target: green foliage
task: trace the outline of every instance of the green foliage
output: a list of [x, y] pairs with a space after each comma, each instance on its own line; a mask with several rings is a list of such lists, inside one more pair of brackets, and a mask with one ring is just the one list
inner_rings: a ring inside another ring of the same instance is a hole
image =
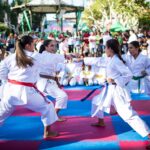
[[148, 13], [148, 14], [140, 18], [139, 19], [139, 27], [144, 29], [145, 30], [150, 30], [150, 13]]
[[0, 0], [0, 22], [3, 22], [4, 20], [4, 12], [3, 5]]
[[0, 32], [7, 30], [8, 28], [4, 23], [0, 22]]
[[144, 17], [147, 11], [150, 7], [150, 3], [146, 3], [145, 0], [105, 0], [95, 0], [92, 4], [91, 6], [86, 8], [83, 14], [83, 18], [82, 18], [88, 25], [89, 26], [94, 26], [94, 24], [98, 26], [102, 26], [100, 27], [103, 28], [105, 27], [105, 22], [109, 20], [111, 22], [114, 18], [127, 28], [131, 28], [138, 27], [139, 23], [139, 19]]
[[0, 32], [3, 32], [10, 33], [10, 30], [4, 23], [0, 22]]

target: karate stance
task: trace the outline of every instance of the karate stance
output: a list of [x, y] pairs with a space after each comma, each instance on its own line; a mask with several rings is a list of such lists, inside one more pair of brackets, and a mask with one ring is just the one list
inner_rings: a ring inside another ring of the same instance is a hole
[[[59, 72], [58, 68], [61, 68], [58, 66], [64, 66], [59, 64], [64, 64], [65, 59], [63, 54], [56, 54], [56, 42], [51, 40], [45, 40], [43, 44], [45, 49], [42, 53], [41, 56], [42, 66], [40, 69], [40, 77], [38, 80], [37, 85], [38, 89], [48, 95], [50, 95], [55, 98], [56, 98], [55, 109], [57, 114], [62, 109], [63, 109], [67, 108], [67, 103], [68, 97], [66, 93], [60, 88], [57, 76], [57, 72]], [[61, 118], [59, 117], [58, 121], [63, 121], [67, 120], [65, 118]]]
[[40, 59], [39, 54], [34, 52], [34, 47], [33, 38], [29, 36], [24, 36], [16, 42], [16, 48], [15, 53], [9, 56], [0, 63], [0, 79], [3, 80], [7, 80], [7, 81], [3, 90], [2, 100], [0, 102], [0, 125], [4, 122], [6, 118], [10, 116], [14, 110], [16, 106], [21, 105], [33, 111], [42, 113], [41, 114], [41, 119], [43, 123], [44, 127], [44, 138], [47, 138], [57, 136], [58, 134], [57, 132], [51, 131], [51, 124], [53, 124], [58, 118], [56, 113], [52, 102], [48, 103], [47, 99], [44, 96], [36, 87], [35, 84], [36, 83], [40, 66]]
[[[96, 116], [97, 118], [98, 116], [98, 122], [91, 125], [100, 127], [101, 126], [105, 126], [104, 121], [104, 112], [110, 113], [110, 106], [113, 104], [120, 117], [126, 122], [139, 134], [143, 137], [144, 137], [148, 136], [150, 139], [150, 131], [148, 127], [144, 122], [132, 108], [130, 104], [130, 100], [131, 100], [129, 92], [127, 90], [126, 86], [131, 79], [132, 78], [132, 74], [130, 70], [128, 69], [124, 63], [124, 62], [119, 53], [119, 44], [117, 40], [113, 39], [107, 41], [106, 48], [106, 53], [107, 55], [110, 59], [107, 65], [106, 70], [106, 74], [107, 82], [101, 93], [93, 98], [92, 105], [92, 117]], [[147, 146], [147, 148], [150, 148], [150, 146]]]

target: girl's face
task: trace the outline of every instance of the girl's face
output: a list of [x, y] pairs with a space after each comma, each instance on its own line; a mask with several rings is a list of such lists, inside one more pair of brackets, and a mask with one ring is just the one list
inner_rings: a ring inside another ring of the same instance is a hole
[[128, 48], [130, 53], [133, 57], [138, 55], [139, 53], [139, 48], [136, 48], [134, 45], [130, 44], [129, 44]]
[[34, 52], [34, 42], [30, 43], [32, 44], [27, 44], [25, 45], [25, 49], [31, 52]]
[[52, 53], [56, 53], [57, 49], [56, 47], [56, 43], [57, 42], [53, 41], [51, 42], [50, 42], [48, 46], [46, 48], [47, 51]]
[[113, 56], [113, 50], [106, 45], [105, 51], [108, 58], [109, 57]]

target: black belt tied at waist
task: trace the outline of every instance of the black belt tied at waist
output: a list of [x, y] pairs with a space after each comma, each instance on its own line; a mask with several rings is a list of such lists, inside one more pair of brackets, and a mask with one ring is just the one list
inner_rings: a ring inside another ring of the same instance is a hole
[[58, 78], [53, 76], [40, 74], [40, 77], [47, 79], [51, 79], [55, 81], [56, 81], [57, 85], [61, 88], [61, 86], [58, 80]]

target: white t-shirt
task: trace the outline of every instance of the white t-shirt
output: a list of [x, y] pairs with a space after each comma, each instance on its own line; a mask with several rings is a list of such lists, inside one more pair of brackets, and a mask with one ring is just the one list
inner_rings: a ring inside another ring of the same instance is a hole
[[96, 36], [94, 35], [90, 35], [89, 38], [89, 44], [90, 50], [92, 48], [96, 48]]
[[103, 45], [106, 46], [106, 42], [111, 39], [113, 38], [109, 35], [103, 35]]

